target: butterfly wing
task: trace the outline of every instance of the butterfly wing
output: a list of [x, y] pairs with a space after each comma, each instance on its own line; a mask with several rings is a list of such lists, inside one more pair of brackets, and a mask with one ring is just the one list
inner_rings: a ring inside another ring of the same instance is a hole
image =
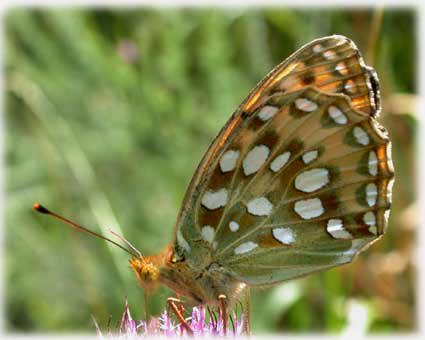
[[300, 49], [272, 71], [253, 91], [236, 111], [211, 145], [196, 171], [185, 197], [176, 226], [175, 254], [179, 257], [199, 265], [199, 257], [205, 258], [205, 249], [209, 252], [208, 261], [216, 261], [238, 279], [251, 285], [270, 284], [348, 262], [364, 247], [380, 237], [385, 231], [388, 219], [393, 179], [390, 142], [385, 131], [375, 119], [380, 110], [378, 82], [373, 70], [365, 65], [355, 45], [347, 37], [331, 36], [314, 41]]

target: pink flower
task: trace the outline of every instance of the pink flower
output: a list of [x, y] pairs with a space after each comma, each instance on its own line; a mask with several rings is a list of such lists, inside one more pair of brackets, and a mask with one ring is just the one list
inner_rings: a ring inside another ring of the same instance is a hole
[[[122, 316], [120, 326], [115, 336], [110, 330], [106, 336], [101, 331], [95, 319], [94, 320], [97, 336], [102, 339], [106, 338], [110, 339], [114, 338], [123, 339], [129, 338], [134, 339], [149, 337], [156, 335], [171, 337], [184, 337], [188, 335], [186, 329], [181, 323], [174, 320], [172, 316], [165, 310], [159, 318], [152, 318], [148, 323], [145, 319], [138, 322], [132, 319], [130, 312], [127, 298], [126, 297], [124, 311]], [[226, 334], [224, 334], [224, 324], [221, 312], [211, 318], [210, 314], [207, 321], [206, 307], [202, 306], [192, 308], [192, 316], [185, 319], [193, 333], [193, 337], [204, 336], [235, 336], [242, 335], [243, 331], [243, 313], [241, 311], [239, 319], [236, 312], [231, 313], [228, 324]]]

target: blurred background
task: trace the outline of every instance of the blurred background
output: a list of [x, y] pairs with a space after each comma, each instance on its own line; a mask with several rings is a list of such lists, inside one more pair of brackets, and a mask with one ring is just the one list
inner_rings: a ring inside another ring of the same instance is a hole
[[[349, 265], [252, 293], [252, 328], [255, 333], [296, 332], [346, 332], [353, 328], [370, 333], [410, 332], [416, 330], [416, 264], [414, 260], [418, 210], [416, 190], [416, 138], [418, 126], [416, 111], [416, 14], [414, 9], [322, 9], [310, 10], [277, 8], [253, 9], [77, 9], [21, 9], [10, 9], [4, 17], [6, 54], [5, 63], [5, 133], [6, 194], [5, 247], [5, 324], [9, 332], [94, 332], [92, 314], [103, 329], [111, 314], [113, 326], [121, 316], [126, 295], [134, 318], [143, 318], [143, 293], [130, 269], [126, 254], [44, 215], [37, 214], [31, 208], [35, 200], [97, 232], [111, 228], [122, 234], [146, 255], [156, 253], [171, 241], [173, 228], [186, 188], [197, 165], [213, 138], [252, 88], [277, 64], [298, 48], [315, 38], [332, 34], [343, 34], [354, 40], [365, 56], [366, 63], [375, 67], [380, 78], [383, 109], [381, 119], [392, 137], [396, 176], [390, 225], [386, 235]], [[162, 288], [149, 297], [149, 309], [155, 316], [161, 312], [171, 291]]]

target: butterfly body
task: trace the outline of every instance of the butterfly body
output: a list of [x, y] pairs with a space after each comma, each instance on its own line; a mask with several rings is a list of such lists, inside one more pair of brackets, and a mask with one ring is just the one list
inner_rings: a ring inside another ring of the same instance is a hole
[[219, 302], [218, 295], [223, 294], [227, 297], [229, 305], [233, 305], [234, 301], [239, 295], [245, 285], [237, 280], [227, 269], [211, 259], [207, 260], [203, 258], [204, 266], [199, 266], [199, 263], [189, 263], [185, 261], [176, 262], [172, 248], [167, 247], [164, 252], [157, 256], [133, 258], [130, 263], [135, 272], [138, 279], [144, 289], [151, 291], [155, 289], [159, 283], [166, 285], [177, 293], [185, 297], [188, 305], [202, 305], [218, 306]]
[[[142, 285], [148, 288], [153, 281], [163, 283], [195, 304], [217, 305], [220, 293], [226, 295], [230, 302], [234, 301], [245, 286], [254, 287], [266, 286], [350, 262], [360, 252], [382, 236], [388, 223], [394, 173], [391, 157], [391, 144], [385, 130], [376, 120], [380, 112], [379, 82], [373, 69], [365, 65], [355, 45], [346, 37], [332, 36], [316, 40], [300, 49], [272, 71], [251, 93], [235, 112], [211, 145], [197, 169], [187, 192], [176, 224], [174, 242], [158, 256], [133, 259], [131, 264]], [[146, 278], [140, 273], [152, 266], [154, 275]]]

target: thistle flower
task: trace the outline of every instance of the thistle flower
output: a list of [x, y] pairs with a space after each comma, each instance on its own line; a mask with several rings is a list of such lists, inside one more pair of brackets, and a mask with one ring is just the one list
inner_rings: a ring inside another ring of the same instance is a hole
[[[94, 321], [97, 334], [100, 339], [136, 339], [154, 336], [167, 337], [188, 337], [187, 329], [180, 323], [174, 320], [166, 309], [158, 318], [153, 317], [150, 321], [144, 320], [136, 322], [131, 316], [127, 298], [126, 297], [124, 310], [119, 327], [114, 334], [111, 330], [107, 330], [107, 334], [103, 334], [95, 319]], [[244, 317], [243, 312], [241, 312], [239, 318], [235, 312], [231, 312], [230, 319], [225, 333], [224, 328], [223, 312], [219, 311], [218, 316], [211, 313], [207, 321], [207, 310], [203, 305], [192, 308], [192, 314], [190, 318], [186, 318], [186, 321], [193, 333], [194, 337], [206, 336], [223, 337], [229, 337], [242, 335], [243, 331]]]

